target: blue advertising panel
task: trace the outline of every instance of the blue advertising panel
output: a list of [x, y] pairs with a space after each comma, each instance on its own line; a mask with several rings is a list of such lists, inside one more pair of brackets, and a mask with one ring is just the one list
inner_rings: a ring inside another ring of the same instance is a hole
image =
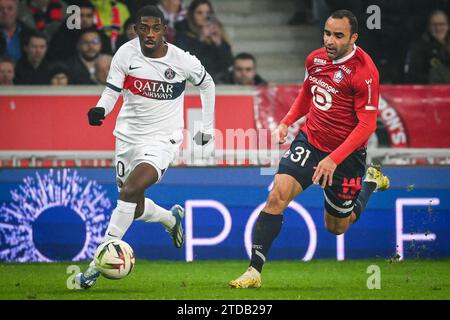
[[[312, 186], [294, 200], [286, 211], [282, 231], [275, 241], [268, 257], [273, 260], [306, 260], [328, 258], [339, 260], [365, 258], [390, 258], [399, 255], [401, 259], [450, 257], [450, 167], [389, 167], [384, 170], [391, 179], [391, 187], [388, 191], [374, 193], [359, 221], [344, 235], [336, 236], [327, 232], [323, 222], [323, 193], [320, 187]], [[111, 213], [116, 204], [118, 193], [113, 169], [6, 169], [0, 171], [0, 261], [40, 261], [83, 260], [90, 259], [103, 238]], [[182, 249], [174, 248], [169, 236], [160, 224], [139, 222], [134, 222], [124, 238], [134, 249], [137, 258], [161, 260], [247, 259], [251, 241], [251, 231], [258, 214], [264, 205], [273, 176], [261, 175], [260, 168], [172, 168], [167, 171], [162, 182], [146, 191], [147, 196], [166, 209], [177, 203], [184, 205], [186, 213], [185, 220], [186, 242]]]

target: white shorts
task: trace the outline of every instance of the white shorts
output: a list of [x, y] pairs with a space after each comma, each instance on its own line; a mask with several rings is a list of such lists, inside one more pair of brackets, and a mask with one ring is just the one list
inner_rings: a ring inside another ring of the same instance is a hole
[[119, 191], [134, 168], [141, 163], [147, 163], [153, 166], [156, 170], [158, 174], [158, 179], [157, 183], [159, 182], [172, 161], [174, 160], [178, 153], [181, 142], [177, 142], [173, 140], [168, 141], [156, 140], [141, 144], [132, 144], [116, 138], [115, 163], [117, 184]]

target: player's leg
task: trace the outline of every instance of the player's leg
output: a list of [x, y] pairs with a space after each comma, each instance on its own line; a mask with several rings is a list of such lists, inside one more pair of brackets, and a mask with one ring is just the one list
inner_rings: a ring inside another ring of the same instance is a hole
[[347, 216], [337, 216], [333, 213], [329, 213], [334, 211], [325, 209], [325, 214], [324, 218], [325, 226], [328, 231], [333, 234], [338, 235], [345, 233], [347, 231], [351, 224], [351, 213]]
[[351, 224], [353, 224], [359, 219], [361, 214], [365, 209], [372, 193], [378, 191], [386, 191], [390, 186], [390, 182], [389, 177], [383, 174], [381, 165], [369, 164], [362, 186], [361, 191], [359, 194], [355, 204], [351, 219]]
[[344, 233], [357, 221], [364, 210], [370, 198], [371, 194], [375, 191], [383, 191], [389, 189], [389, 178], [382, 174], [381, 166], [377, 165], [370, 165], [367, 170], [366, 175], [362, 184], [360, 185], [361, 177], [351, 178], [339, 178], [339, 174], [335, 176], [339, 182], [340, 186], [333, 185], [331, 188], [327, 188], [324, 192], [325, 198], [325, 225], [328, 231], [336, 235]]
[[113, 239], [122, 239], [124, 235], [136, 217], [141, 216], [144, 211], [145, 203], [144, 191], [158, 180], [158, 172], [153, 166], [147, 163], [140, 163], [130, 173], [120, 189], [119, 195], [119, 199], [117, 202], [117, 206], [113, 211], [105, 236], [105, 241]]
[[[136, 166], [136, 168], [129, 174], [124, 183], [120, 182], [120, 186], [119, 199], [116, 207], [113, 211], [105, 234], [104, 241], [108, 241], [114, 239], [121, 239], [133, 222], [135, 215], [140, 216], [144, 210], [144, 191], [158, 180], [158, 174], [153, 166], [143, 163]], [[87, 289], [93, 286], [100, 275], [99, 271], [95, 267], [94, 261], [92, 261], [84, 272], [77, 275], [75, 279], [82, 289]], [[126, 175], [121, 173], [122, 168], [118, 168], [119, 176], [125, 177]]]
[[[135, 219], [141, 221], [150, 223], [157, 222], [162, 224], [171, 237], [175, 247], [180, 248], [184, 242], [184, 233], [182, 225], [182, 220], [184, 216], [184, 211], [183, 207], [177, 204], [173, 206], [169, 211], [157, 204], [151, 199], [144, 197], [143, 190], [138, 199], [135, 215]], [[177, 143], [173, 143], [171, 139], [168, 141], [153, 141], [146, 144], [137, 146], [135, 149], [133, 164], [151, 166], [153, 170], [154, 179], [153, 183], [158, 183], [161, 179], [178, 152], [181, 140]], [[139, 177], [142, 173], [136, 172], [134, 173]], [[127, 179], [126, 183], [130, 184], [132, 182]], [[136, 189], [134, 186], [132, 189]]]
[[[119, 139], [116, 139], [115, 154], [115, 163], [117, 187], [120, 193], [125, 181], [130, 173], [131, 169], [130, 164], [134, 154], [134, 146]], [[114, 237], [121, 238], [131, 224], [134, 213], [123, 216], [120, 212], [124, 209], [120, 207], [121, 201], [120, 199], [116, 207], [113, 211], [103, 240], [105, 241]], [[82, 273], [76, 274], [75, 281], [82, 289], [89, 289], [95, 284], [97, 279], [100, 275], [99, 271], [96, 269], [94, 260], [92, 260], [86, 270]], [[131, 204], [131, 210], [135, 210], [134, 204]]]
[[275, 177], [273, 188], [270, 193], [265, 206], [259, 215], [254, 227], [252, 235], [252, 253], [249, 267], [243, 275], [228, 284], [234, 288], [252, 288], [261, 286], [261, 279], [260, 275], [268, 253], [273, 242], [280, 232], [283, 221], [283, 212], [292, 200], [312, 183], [313, 168], [316, 162], [315, 151], [308, 143], [305, 135], [299, 134], [291, 145], [290, 149], [283, 157], [280, 162], [278, 173]]
[[270, 193], [265, 206], [259, 215], [255, 224], [252, 235], [252, 247], [250, 264], [246, 272], [238, 278], [229, 283], [230, 287], [235, 288], [257, 288], [261, 286], [261, 272], [272, 243], [278, 235], [281, 229], [283, 221], [283, 212], [289, 204], [298, 194], [302, 192], [302, 188], [299, 182], [291, 176], [286, 174], [276, 174], [273, 188]]
[[[161, 223], [172, 238], [174, 244], [178, 249], [184, 244], [184, 234], [181, 222], [184, 216], [184, 209], [179, 205], [174, 205], [169, 211], [155, 203], [152, 199], [146, 198], [144, 197], [145, 186], [146, 182], [142, 180], [146, 170], [150, 168], [153, 172], [152, 175], [153, 179], [147, 188], [153, 184], [157, 183], [161, 178], [162, 173], [154, 166], [148, 163], [140, 163], [128, 178], [123, 189], [124, 191], [123, 197], [129, 197], [130, 201], [137, 201], [137, 206], [133, 216], [135, 220], [151, 223]], [[142, 191], [141, 185], [143, 184], [144, 188]]]
[[[184, 241], [184, 234], [181, 222], [184, 216], [184, 211], [182, 207], [178, 205], [173, 206], [170, 211], [158, 205], [151, 199], [145, 198], [144, 193], [148, 187], [159, 182], [173, 159], [177, 150], [177, 146], [168, 141], [167, 142], [156, 140], [144, 144], [132, 145], [130, 153], [123, 153], [122, 150], [127, 150], [127, 145], [120, 147], [120, 142], [116, 152], [117, 164], [122, 158], [132, 171], [128, 172], [126, 167], [123, 171], [118, 166], [117, 171], [118, 180], [123, 181], [120, 185], [120, 189], [119, 200], [128, 204], [136, 204], [132, 219], [128, 214], [121, 215], [118, 219], [126, 220], [123, 224], [125, 232], [134, 219], [146, 222], [158, 222], [162, 224], [169, 233], [172, 238], [174, 244], [177, 248], [181, 247]], [[111, 229], [115, 225], [111, 223]]]
[[264, 263], [266, 259], [267, 254], [270, 249], [272, 243], [280, 232], [283, 220], [283, 212], [294, 198], [303, 191], [303, 190], [299, 182], [294, 178], [287, 174], [277, 174], [275, 176], [273, 189], [270, 192], [265, 206], [259, 215], [254, 228], [252, 238], [252, 254], [250, 262], [250, 266], [261, 272]]
[[[171, 154], [172, 148], [167, 148], [167, 145], [162, 144], [143, 146], [136, 146], [117, 139], [116, 142], [116, 168], [117, 180], [119, 191], [119, 198], [117, 206], [113, 211], [105, 236], [104, 241], [115, 239], [121, 239], [136, 218], [146, 222], [160, 222], [166, 229], [169, 233], [176, 247], [181, 247], [184, 241], [184, 235], [181, 223], [184, 216], [184, 211], [182, 207], [178, 205], [173, 206], [171, 211], [165, 209], [157, 205], [150, 199], [145, 198], [144, 193], [147, 188], [159, 181], [166, 170], [171, 160]], [[76, 281], [82, 288], [86, 289], [92, 287], [100, 274], [95, 267], [94, 261], [92, 261], [86, 271], [76, 276]], [[147, 157], [146, 154], [152, 155], [152, 158]], [[146, 156], [142, 159], [142, 155]], [[162, 167], [166, 169], [158, 169]]]
[[365, 168], [366, 150], [362, 150], [354, 152], [345, 159], [342, 163], [338, 165], [334, 173], [333, 178], [332, 186], [326, 186], [324, 190], [324, 202], [325, 212], [324, 217], [326, 229], [331, 233], [338, 235], [344, 233], [351, 226], [353, 212], [357, 198], [360, 192], [362, 178], [364, 174]]
[[[160, 207], [151, 200], [144, 196], [145, 190], [159, 180], [160, 174], [155, 166], [148, 163], [139, 163], [131, 172], [121, 186], [117, 206], [113, 211], [105, 236], [104, 241], [122, 238], [136, 217], [140, 220], [147, 222], [158, 222], [162, 223], [170, 234], [176, 247], [181, 247], [184, 241], [184, 235], [181, 223], [184, 213], [183, 209], [179, 206], [174, 206], [171, 211], [165, 209]], [[85, 271], [76, 276], [76, 281], [82, 288], [87, 289], [93, 286], [100, 274], [96, 268], [93, 260]]]

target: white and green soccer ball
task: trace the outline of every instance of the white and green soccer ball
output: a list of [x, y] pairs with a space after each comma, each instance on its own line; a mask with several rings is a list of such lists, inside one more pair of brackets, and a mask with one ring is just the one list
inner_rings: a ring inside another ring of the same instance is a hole
[[122, 279], [132, 272], [135, 262], [134, 252], [129, 244], [121, 240], [114, 239], [105, 242], [98, 247], [94, 256], [94, 262], [97, 269], [103, 276], [109, 279]]

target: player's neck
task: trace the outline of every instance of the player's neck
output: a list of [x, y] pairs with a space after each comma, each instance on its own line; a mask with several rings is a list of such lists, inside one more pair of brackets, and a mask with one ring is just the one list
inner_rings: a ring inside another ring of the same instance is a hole
[[12, 25], [4, 27], [4, 31], [5, 31], [9, 39], [11, 39], [14, 35], [17, 29], [17, 23], [15, 23]]
[[167, 53], [168, 51], [168, 47], [167, 43], [164, 43], [159, 49], [148, 55], [143, 52], [144, 56], [155, 59], [164, 57]]
[[348, 51], [339, 57], [334, 59], [333, 58], [333, 63], [337, 63], [348, 60], [348, 57], [349, 59], [352, 54], [353, 56], [353, 54], [356, 49], [356, 45], [354, 45], [350, 47]]

